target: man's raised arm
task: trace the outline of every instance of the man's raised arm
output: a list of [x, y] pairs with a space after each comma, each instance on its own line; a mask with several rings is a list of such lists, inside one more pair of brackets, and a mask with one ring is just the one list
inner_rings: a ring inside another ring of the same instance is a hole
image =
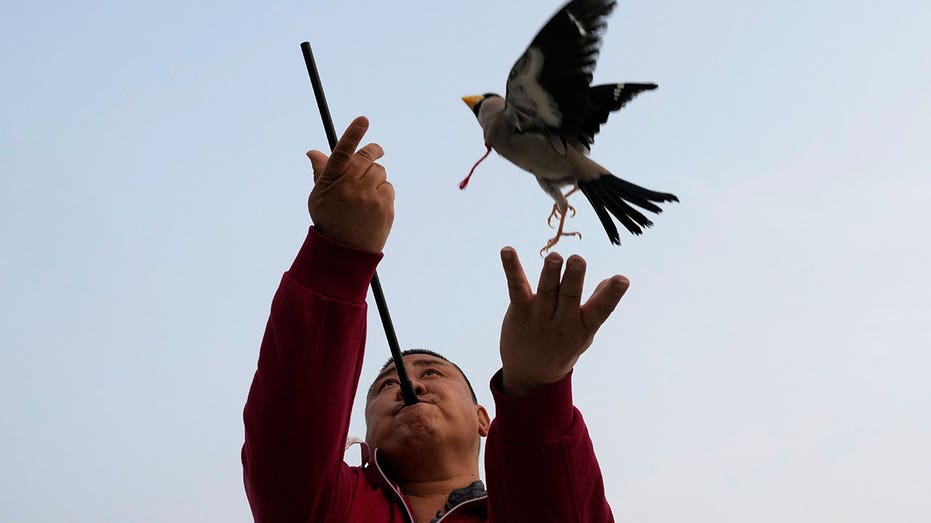
[[242, 454], [246, 492], [256, 521], [325, 521], [345, 510], [349, 499], [349, 472], [342, 459], [352, 405], [362, 364], [366, 327], [366, 292], [388, 236], [394, 217], [394, 191], [382, 166], [375, 163], [384, 153], [378, 144], [369, 144], [356, 151], [368, 127], [368, 121], [361, 117], [352, 122], [329, 158], [318, 150], [307, 153], [314, 171], [314, 187], [307, 202], [313, 226], [289, 271], [285, 273], [275, 295], [260, 352], [258, 365], [244, 411], [245, 439]]
[[613, 522], [613, 517], [605, 497], [602, 477], [587, 429], [580, 413], [572, 404], [571, 372], [579, 357], [591, 344], [595, 333], [612, 312], [630, 284], [624, 276], [615, 276], [601, 282], [586, 303], [581, 302], [585, 269], [585, 260], [575, 255], [569, 258], [561, 280], [562, 258], [554, 252], [545, 259], [536, 293], [532, 290], [514, 250], [506, 247], [501, 254], [511, 302], [502, 325], [501, 346], [502, 370], [491, 379], [496, 405], [496, 417], [490, 429], [485, 458], [489, 497], [489, 520], [494, 522], [539, 521], [599, 523]]

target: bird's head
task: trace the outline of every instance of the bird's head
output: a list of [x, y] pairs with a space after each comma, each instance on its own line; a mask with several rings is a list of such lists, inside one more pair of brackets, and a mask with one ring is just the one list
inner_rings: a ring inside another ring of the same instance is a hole
[[487, 93], [483, 95], [465, 96], [461, 98], [466, 104], [472, 110], [476, 117], [483, 126], [488, 117], [493, 114], [503, 111], [505, 104], [504, 98], [497, 94], [493, 93]]

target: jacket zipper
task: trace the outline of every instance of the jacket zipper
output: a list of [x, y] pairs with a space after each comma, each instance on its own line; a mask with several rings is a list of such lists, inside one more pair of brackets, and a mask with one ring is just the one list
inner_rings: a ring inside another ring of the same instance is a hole
[[386, 484], [390, 486], [392, 491], [404, 507], [410, 523], [416, 523], [403, 497], [394, 483], [389, 480], [381, 468], [377, 458], [378, 450], [376, 447], [373, 453], [373, 460], [376, 468]]

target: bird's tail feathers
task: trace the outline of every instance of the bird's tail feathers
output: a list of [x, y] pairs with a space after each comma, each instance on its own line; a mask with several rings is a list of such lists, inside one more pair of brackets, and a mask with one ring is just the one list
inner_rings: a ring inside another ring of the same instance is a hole
[[642, 213], [629, 204], [635, 205], [645, 210], [658, 214], [662, 212], [661, 208], [653, 202], [678, 202], [678, 198], [672, 194], [652, 191], [606, 173], [596, 179], [579, 183], [578, 187], [590, 202], [605, 229], [612, 244], [620, 245], [620, 238], [618, 230], [610, 216], [613, 215], [627, 230], [636, 235], [642, 234], [644, 228], [652, 227], [653, 223]]

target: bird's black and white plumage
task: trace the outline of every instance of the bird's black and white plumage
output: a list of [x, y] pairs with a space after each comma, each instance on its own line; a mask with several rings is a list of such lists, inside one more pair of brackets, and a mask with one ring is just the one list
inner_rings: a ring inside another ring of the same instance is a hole
[[[508, 77], [506, 99], [492, 93], [462, 98], [473, 111], [483, 129], [486, 146], [536, 177], [540, 185], [555, 201], [551, 216], [560, 216], [558, 232], [542, 250], [548, 250], [565, 234], [563, 227], [569, 206], [566, 196], [580, 189], [592, 205], [613, 244], [620, 244], [620, 236], [611, 214], [633, 234], [642, 234], [642, 228], [651, 226], [652, 222], [633, 206], [655, 213], [663, 211], [656, 203], [678, 201], [675, 195], [649, 190], [616, 177], [588, 157], [595, 136], [611, 112], [618, 110], [640, 93], [658, 87], [652, 83], [630, 83], [591, 85], [607, 17], [616, 6], [616, 0], [572, 0], [558, 11], [540, 31], [512, 68]], [[562, 187], [575, 187], [564, 196]], [[459, 186], [463, 189], [468, 182], [468, 176]]]

